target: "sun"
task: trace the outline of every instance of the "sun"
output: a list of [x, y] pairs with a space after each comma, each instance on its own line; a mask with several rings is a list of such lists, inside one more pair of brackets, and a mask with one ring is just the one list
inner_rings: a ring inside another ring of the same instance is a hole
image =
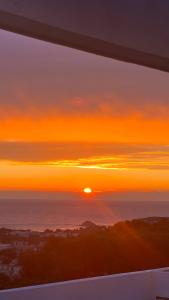
[[85, 187], [83, 190], [84, 193], [87, 194], [91, 194], [92, 193], [92, 189], [89, 187]]

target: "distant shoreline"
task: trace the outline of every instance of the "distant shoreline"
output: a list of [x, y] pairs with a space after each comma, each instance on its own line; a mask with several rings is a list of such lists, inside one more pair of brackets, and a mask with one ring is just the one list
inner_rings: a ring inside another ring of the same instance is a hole
[[136, 200], [138, 201], [128, 200], [107, 200], [87, 199], [64, 200], [57, 201], [49, 200], [23, 200], [4, 200], [0, 200], [0, 227], [3, 227], [19, 229], [27, 229], [39, 231], [61, 229], [76, 229], [81, 224], [87, 220], [90, 220], [96, 224], [110, 226], [120, 221], [144, 218], [154, 216], [165, 217], [169, 217], [169, 201], [164, 200], [156, 201], [151, 200], [149, 201]]

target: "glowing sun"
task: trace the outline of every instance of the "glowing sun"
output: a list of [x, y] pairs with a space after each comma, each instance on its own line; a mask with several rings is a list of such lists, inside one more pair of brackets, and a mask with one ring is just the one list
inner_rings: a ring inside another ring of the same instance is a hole
[[85, 194], [89, 194], [92, 193], [92, 189], [89, 187], [85, 187], [83, 190], [83, 191]]

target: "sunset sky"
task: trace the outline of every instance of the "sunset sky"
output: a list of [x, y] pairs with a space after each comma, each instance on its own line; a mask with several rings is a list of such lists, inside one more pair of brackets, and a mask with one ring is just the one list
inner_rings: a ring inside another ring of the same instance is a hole
[[95, 191], [158, 191], [169, 190], [169, 74], [101, 57], [75, 50], [24, 37], [4, 31], [0, 31], [1, 46], [0, 51], [1, 59], [0, 82], [0, 190], [77, 191], [81, 191], [85, 186], [89, 186]]

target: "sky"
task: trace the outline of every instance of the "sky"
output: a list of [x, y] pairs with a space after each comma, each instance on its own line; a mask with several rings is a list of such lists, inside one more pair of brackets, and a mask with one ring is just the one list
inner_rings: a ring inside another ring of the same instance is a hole
[[80, 191], [87, 186], [98, 192], [115, 191], [169, 191], [169, 74], [136, 65], [124, 63], [76, 50], [44, 42], [0, 30], [1, 45], [0, 52], [1, 61], [0, 82], [0, 191], [72, 191]]

